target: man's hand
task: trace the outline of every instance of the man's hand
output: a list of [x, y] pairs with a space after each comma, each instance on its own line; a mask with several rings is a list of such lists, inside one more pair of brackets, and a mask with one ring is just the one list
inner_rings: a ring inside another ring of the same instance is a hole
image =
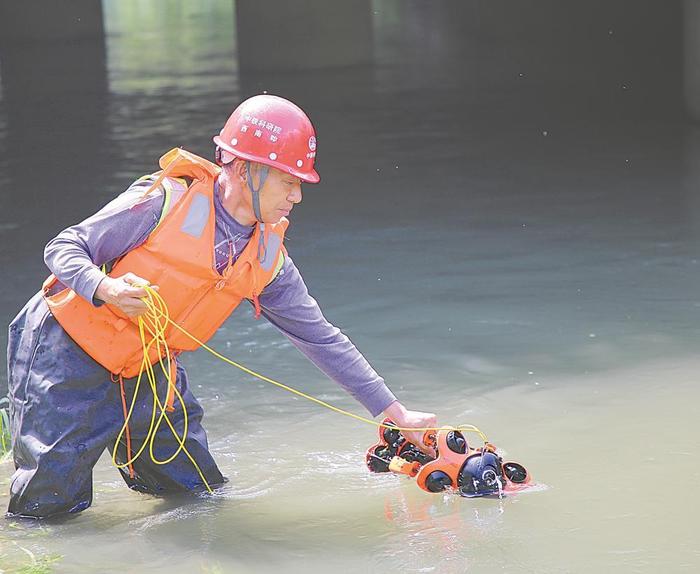
[[[116, 307], [130, 317], [138, 317], [147, 311], [147, 306], [140, 298], [147, 296], [147, 291], [141, 286], [149, 284], [148, 281], [137, 276], [132, 273], [127, 273], [119, 277], [115, 278], [107, 276], [100, 282], [95, 293], [95, 297], [107, 303]], [[158, 290], [158, 286], [151, 286], [154, 290]]]
[[[398, 401], [394, 401], [383, 413], [386, 417], [390, 418], [396, 426], [406, 428], [437, 428], [436, 414], [408, 410]], [[423, 442], [423, 437], [426, 431], [412, 431], [401, 431], [404, 437], [425, 453], [431, 456], [436, 456], [434, 449], [426, 446]]]

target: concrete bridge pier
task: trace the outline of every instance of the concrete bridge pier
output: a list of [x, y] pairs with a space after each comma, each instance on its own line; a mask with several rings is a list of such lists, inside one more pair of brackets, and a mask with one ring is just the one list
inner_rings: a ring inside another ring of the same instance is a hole
[[[56, 193], [58, 181], [65, 180], [67, 172], [79, 180], [82, 174], [90, 174], [94, 169], [104, 140], [107, 81], [105, 63], [105, 47], [101, 3], [96, 0], [23, 0], [19, 2], [0, 2], [0, 68], [2, 76], [3, 103], [7, 111], [7, 145], [12, 151], [8, 169], [12, 185], [22, 187], [23, 193], [14, 196], [11, 208], [19, 214], [52, 212], [49, 203], [71, 201], [67, 196], [74, 187], [62, 181], [61, 194]], [[27, 185], [27, 178], [31, 178], [31, 185]]]

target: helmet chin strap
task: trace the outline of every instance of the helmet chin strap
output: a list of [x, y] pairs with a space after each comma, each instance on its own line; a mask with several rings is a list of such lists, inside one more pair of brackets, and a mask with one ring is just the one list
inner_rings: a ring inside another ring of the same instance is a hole
[[269, 167], [263, 164], [261, 165], [259, 185], [255, 189], [251, 172], [251, 162], [246, 160], [247, 178], [247, 184], [252, 196], [252, 203], [255, 216], [258, 222], [263, 223], [260, 207], [260, 200], [259, 193], [263, 186], [269, 173]]
[[258, 246], [258, 259], [262, 262], [266, 256], [265, 229], [265, 225], [263, 221], [260, 206], [260, 200], [259, 193], [263, 186], [269, 173], [269, 167], [266, 165], [261, 165], [259, 185], [255, 189], [251, 172], [251, 161], [246, 161], [247, 177], [247, 184], [252, 196], [252, 202], [255, 216], [260, 225], [260, 230]]

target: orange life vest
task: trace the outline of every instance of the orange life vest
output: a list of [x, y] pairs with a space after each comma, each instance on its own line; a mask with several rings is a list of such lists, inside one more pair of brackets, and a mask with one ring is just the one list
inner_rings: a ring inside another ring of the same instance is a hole
[[[216, 270], [214, 256], [215, 226], [214, 185], [220, 170], [215, 164], [176, 147], [160, 159], [161, 172], [147, 194], [168, 178], [185, 178], [192, 181], [175, 205], [170, 205], [168, 212], [144, 243], [118, 260], [108, 275], [116, 277], [131, 272], [159, 287], [159, 293], [167, 304], [171, 319], [204, 343], [209, 339], [244, 298], [255, 300], [263, 289], [276, 275], [286, 252], [282, 243], [288, 222], [284, 217], [276, 224], [257, 224], [250, 240], [240, 256], [220, 274]], [[52, 275], [44, 282], [43, 291], [50, 310], [62, 327], [80, 347], [110, 372], [128, 378], [136, 376], [141, 369], [143, 357], [142, 343], [138, 328], [138, 322], [111, 305], [94, 306], [70, 289], [65, 288], [56, 293], [52, 292], [58, 280]], [[170, 325], [165, 334], [170, 350], [176, 352], [195, 349], [200, 345]], [[154, 365], [160, 358], [155, 345], [149, 351], [149, 362]]]

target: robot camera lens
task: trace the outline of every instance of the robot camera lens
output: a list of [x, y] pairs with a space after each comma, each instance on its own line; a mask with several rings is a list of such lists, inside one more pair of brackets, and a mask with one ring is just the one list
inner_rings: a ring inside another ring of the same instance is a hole
[[482, 479], [486, 486], [491, 487], [495, 485], [497, 481], [497, 476], [495, 470], [488, 470], [484, 471], [482, 475]]

